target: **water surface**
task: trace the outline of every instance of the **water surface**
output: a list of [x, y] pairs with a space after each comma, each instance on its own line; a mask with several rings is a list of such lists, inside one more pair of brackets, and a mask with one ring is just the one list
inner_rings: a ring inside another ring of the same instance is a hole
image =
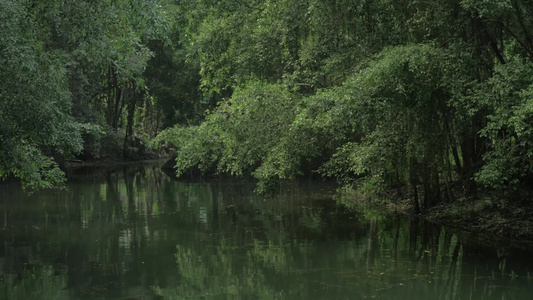
[[242, 181], [179, 182], [160, 172], [158, 164], [123, 165], [112, 169], [86, 168], [72, 174], [66, 190], [44, 191], [29, 196], [22, 193], [16, 184], [0, 184], [0, 299], [533, 299], [533, 272], [532, 248], [526, 245], [514, 246], [509, 243], [491, 243], [465, 233], [397, 215], [385, 215], [376, 211], [347, 212], [333, 201], [334, 185], [317, 182], [303, 182], [282, 186], [279, 197], [263, 198], [253, 193], [254, 183]]

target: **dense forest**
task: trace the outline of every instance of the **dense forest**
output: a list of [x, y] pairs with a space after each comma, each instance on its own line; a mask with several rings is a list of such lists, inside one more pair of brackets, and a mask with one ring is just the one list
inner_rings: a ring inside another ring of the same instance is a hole
[[0, 178], [18, 177], [27, 191], [54, 186], [66, 180], [60, 167], [66, 159], [99, 160], [144, 158], [153, 146], [174, 151], [177, 175], [198, 174], [226, 174], [257, 177], [259, 191], [268, 191], [280, 181], [309, 173], [334, 178], [344, 185], [354, 187], [354, 197], [371, 198], [390, 191], [412, 199], [416, 211], [484, 189], [517, 193], [533, 187], [533, 2], [529, 0], [376, 1], [364, 0], [162, 0], [71, 1], [1, 0], [0, 6]]

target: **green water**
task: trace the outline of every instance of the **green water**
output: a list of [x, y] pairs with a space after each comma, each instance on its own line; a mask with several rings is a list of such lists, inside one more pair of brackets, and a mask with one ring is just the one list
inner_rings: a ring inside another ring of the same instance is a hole
[[253, 183], [234, 181], [182, 182], [172, 180], [161, 172], [157, 165], [147, 164], [106, 169], [82, 169], [72, 174], [66, 190], [40, 192], [29, 196], [21, 193], [16, 184], [0, 184], [0, 299], [533, 299], [533, 247], [508, 243], [491, 243], [472, 235], [396, 215], [385, 215], [370, 211], [356, 213], [348, 212], [337, 206], [332, 199], [334, 187], [325, 183], [309, 182], [282, 186], [279, 197], [263, 198], [253, 194]]

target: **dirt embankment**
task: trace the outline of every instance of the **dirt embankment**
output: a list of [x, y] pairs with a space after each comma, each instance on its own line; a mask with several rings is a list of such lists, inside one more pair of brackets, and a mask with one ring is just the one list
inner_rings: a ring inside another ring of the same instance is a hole
[[384, 209], [403, 213], [419, 217], [428, 221], [460, 229], [472, 233], [485, 236], [491, 239], [508, 239], [533, 242], [533, 191], [521, 191], [520, 195], [515, 194], [510, 195], [502, 193], [486, 192], [474, 198], [463, 197], [451, 202], [442, 203], [429, 209], [423, 210], [420, 214], [414, 215], [412, 201], [406, 199], [399, 201], [386, 201]]
[[481, 191], [474, 197], [463, 197], [442, 203], [429, 209], [422, 209], [422, 213], [414, 214], [413, 201], [409, 196], [398, 200], [398, 195], [392, 191], [386, 196], [375, 199], [359, 199], [349, 192], [344, 194], [339, 198], [340, 202], [357, 210], [357, 204], [374, 206], [381, 211], [398, 212], [450, 227], [454, 227], [488, 239], [497, 240], [511, 240], [529, 242], [533, 242], [533, 191], [522, 190], [518, 192], [510, 193]]
[[520, 197], [520, 200], [502, 196], [498, 197], [495, 195], [487, 195], [477, 199], [464, 199], [458, 200], [452, 203], [446, 203], [432, 208], [422, 213], [420, 217], [445, 225], [457, 227], [472, 232], [487, 235], [494, 237], [533, 241], [533, 199]]

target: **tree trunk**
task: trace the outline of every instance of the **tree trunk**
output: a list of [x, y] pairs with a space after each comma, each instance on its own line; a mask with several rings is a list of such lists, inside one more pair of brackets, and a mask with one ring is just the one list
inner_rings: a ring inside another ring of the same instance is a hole
[[412, 189], [413, 195], [413, 199], [414, 213], [416, 214], [420, 214], [421, 210], [420, 209], [418, 193], [418, 186], [417, 188], [418, 181], [418, 177], [416, 174], [417, 168], [417, 164], [413, 162], [413, 160], [412, 159], [410, 163], [409, 174], [409, 179], [410, 185]]
[[123, 156], [126, 157], [128, 153], [127, 149], [130, 143], [129, 143], [133, 135], [133, 126], [135, 111], [139, 95], [135, 92], [135, 85], [132, 87], [127, 87], [124, 97], [127, 95], [129, 99], [128, 103], [127, 120], [124, 140], [123, 147]]
[[415, 182], [411, 182], [411, 184], [414, 196], [413, 197], [414, 213], [416, 214], [420, 214], [421, 210], [420, 209], [419, 201], [417, 184]]

